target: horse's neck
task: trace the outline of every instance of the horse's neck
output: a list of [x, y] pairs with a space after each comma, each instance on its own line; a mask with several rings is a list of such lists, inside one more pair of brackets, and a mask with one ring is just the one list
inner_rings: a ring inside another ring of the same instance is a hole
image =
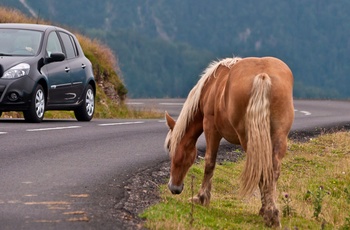
[[187, 129], [186, 130], [185, 137], [188, 138], [189, 141], [193, 141], [196, 142], [199, 137], [203, 132], [203, 116], [202, 114], [198, 109], [192, 120], [188, 125]]

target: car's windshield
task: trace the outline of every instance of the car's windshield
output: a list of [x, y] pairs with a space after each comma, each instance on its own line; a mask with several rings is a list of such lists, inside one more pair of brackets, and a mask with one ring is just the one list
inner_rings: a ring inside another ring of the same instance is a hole
[[29, 30], [21, 29], [7, 29], [0, 28], [0, 56], [33, 56], [37, 54], [41, 42], [42, 32], [38, 31]]

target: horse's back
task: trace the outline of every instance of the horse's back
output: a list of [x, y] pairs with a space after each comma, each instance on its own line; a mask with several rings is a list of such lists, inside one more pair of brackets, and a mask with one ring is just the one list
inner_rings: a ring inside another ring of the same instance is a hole
[[[244, 99], [249, 100], [250, 90], [252, 87], [254, 77], [261, 73], [265, 73], [271, 78], [272, 84], [271, 93], [273, 97], [275, 93], [276, 95], [282, 96], [281, 94], [286, 94], [283, 96], [288, 97], [291, 96], [293, 84], [293, 77], [292, 73], [290, 69], [285, 63], [280, 60], [276, 58], [270, 57], [266, 57], [262, 58], [247, 58], [243, 59], [236, 64], [231, 68], [230, 75], [228, 80], [227, 85], [230, 89], [234, 91], [233, 93], [247, 98]], [[226, 93], [232, 93], [231, 91]]]
[[294, 117], [294, 111], [292, 94], [293, 86], [293, 76], [289, 67], [279, 59], [271, 57], [257, 58], [251, 57], [253, 58], [245, 58], [241, 60], [232, 67], [230, 71], [225, 90], [225, 107], [231, 124], [239, 134], [244, 135], [245, 129], [245, 117], [249, 100], [251, 95], [254, 78], [260, 74], [267, 74], [271, 80], [271, 87], [269, 96], [270, 102], [271, 128], [275, 129], [279, 128], [281, 132], [288, 133], [291, 127]]

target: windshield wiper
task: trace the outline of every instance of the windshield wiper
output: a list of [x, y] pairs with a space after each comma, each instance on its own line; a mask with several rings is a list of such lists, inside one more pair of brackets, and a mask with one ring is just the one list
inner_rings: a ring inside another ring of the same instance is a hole
[[0, 56], [14, 56], [12, 54], [0, 53]]

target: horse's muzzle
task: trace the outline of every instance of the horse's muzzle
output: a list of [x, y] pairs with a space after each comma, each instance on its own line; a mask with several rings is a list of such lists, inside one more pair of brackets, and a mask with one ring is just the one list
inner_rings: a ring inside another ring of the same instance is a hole
[[184, 187], [184, 184], [179, 185], [181, 186], [172, 185], [170, 181], [168, 184], [168, 187], [172, 194], [180, 194], [182, 191]]

